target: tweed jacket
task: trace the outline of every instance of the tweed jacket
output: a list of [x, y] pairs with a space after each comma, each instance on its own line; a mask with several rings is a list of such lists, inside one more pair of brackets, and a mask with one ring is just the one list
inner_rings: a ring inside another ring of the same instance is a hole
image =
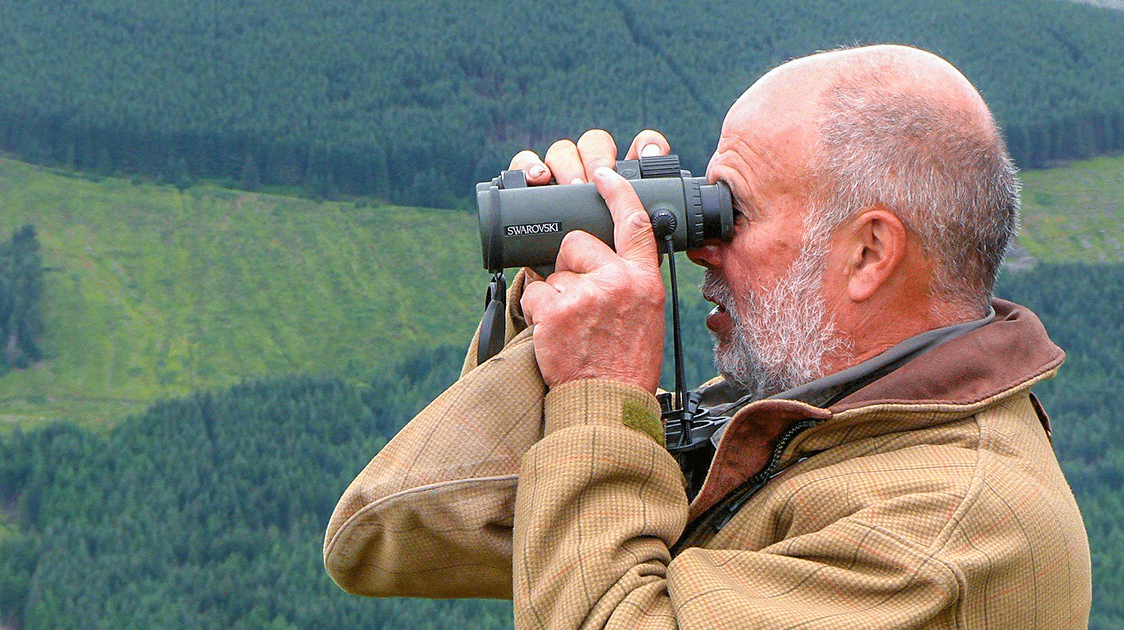
[[[688, 503], [681, 471], [661, 443], [656, 402], [648, 392], [610, 381], [574, 381], [547, 392], [542, 400], [542, 433], [518, 459], [512, 521], [499, 516], [478, 527], [504, 538], [510, 522], [510, 557], [503, 542], [468, 541], [460, 567], [455, 558], [433, 559], [438, 574], [477, 576], [483, 582], [508, 559], [516, 628], [1085, 628], [1091, 596], [1089, 547], [1079, 511], [1050, 446], [1048, 420], [1029, 391], [1032, 384], [1053, 376], [1064, 357], [1029, 310], [996, 300], [996, 321], [942, 344], [826, 409], [786, 400], [762, 400], [744, 407], [730, 420], [700, 493]], [[373, 501], [358, 478], [338, 506], [326, 543], [326, 564], [341, 586], [363, 593], [371, 578], [361, 564], [379, 563], [389, 575], [410, 564], [402, 559], [427, 547], [417, 544], [416, 531], [454, 531], [465, 522], [378, 525], [410, 534], [393, 541], [348, 526]], [[503, 596], [506, 585], [498, 581], [479, 594]], [[797, 423], [805, 429], [782, 443], [781, 436]], [[466, 367], [466, 378], [487, 365]]]

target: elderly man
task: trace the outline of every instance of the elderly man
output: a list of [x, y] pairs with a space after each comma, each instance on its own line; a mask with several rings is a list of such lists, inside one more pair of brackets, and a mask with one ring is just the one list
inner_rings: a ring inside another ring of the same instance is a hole
[[[934, 55], [906, 47], [881, 46], [824, 53], [786, 63], [762, 77], [730, 108], [706, 177], [729, 185], [737, 214], [733, 240], [709, 242], [687, 255], [707, 270], [702, 292], [716, 307], [707, 318], [722, 378], [699, 389], [701, 398], [730, 420], [715, 434], [716, 451], [703, 480], [691, 485], [663, 446], [656, 397], [663, 343], [663, 288], [650, 221], [628, 183], [610, 168], [617, 152], [608, 133], [588, 131], [577, 143], [557, 142], [542, 159], [525, 151], [511, 165], [526, 170], [531, 183], [593, 181], [614, 215], [616, 252], [584, 233], [568, 234], [549, 278], [527, 278], [515, 316], [532, 326], [534, 357], [546, 386], [542, 434], [521, 459], [511, 533], [512, 594], [518, 628], [637, 627], [658, 628], [1085, 628], [1091, 593], [1088, 542], [1076, 504], [1050, 447], [1048, 420], [1028, 388], [1053, 375], [1064, 358], [1030, 311], [990, 296], [1008, 239], [1017, 225], [1018, 185], [995, 123], [979, 94], [955, 68]], [[629, 154], [667, 153], [670, 148], [660, 134], [643, 132]]]

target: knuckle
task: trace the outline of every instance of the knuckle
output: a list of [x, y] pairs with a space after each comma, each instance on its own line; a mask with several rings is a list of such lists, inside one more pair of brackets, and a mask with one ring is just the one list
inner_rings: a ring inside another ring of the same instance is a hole
[[568, 249], [578, 247], [580, 247], [580, 243], [583, 241], [584, 233], [578, 230], [574, 230], [565, 234], [560, 244], [560, 249], [564, 248]]
[[613, 138], [606, 130], [600, 129], [590, 129], [585, 132], [579, 137], [578, 146], [590, 145], [603, 146], [607, 144], [614, 144]]
[[536, 303], [533, 296], [534, 292], [529, 286], [520, 299], [520, 305], [526, 316], [529, 315], [535, 310], [535, 305]]
[[622, 222], [623, 233], [629, 235], [630, 238], [641, 239], [651, 238], [652, 227], [650, 219], [645, 211], [641, 208], [636, 208], [630, 207], [625, 210], [626, 213]]
[[528, 150], [523, 150], [518, 153], [511, 159], [510, 164], [512, 169], [522, 166], [535, 164], [540, 162], [538, 155], [532, 151]]
[[630, 209], [631, 213], [627, 218], [627, 226], [637, 231], [646, 229], [650, 229], [651, 224], [651, 220], [647, 212], [638, 204], [636, 204]]
[[549, 156], [561, 153], [571, 153], [576, 152], [576, 146], [574, 142], [568, 139], [561, 139], [556, 141], [548, 148], [547, 155]]
[[656, 279], [656, 281], [649, 284], [644, 292], [647, 304], [653, 307], [662, 308], [666, 300], [666, 293], [662, 281]]

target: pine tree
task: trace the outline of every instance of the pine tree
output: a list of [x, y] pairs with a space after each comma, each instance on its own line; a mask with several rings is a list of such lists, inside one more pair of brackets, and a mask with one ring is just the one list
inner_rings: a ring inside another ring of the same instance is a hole
[[39, 344], [43, 331], [43, 315], [41, 299], [43, 270], [39, 244], [34, 226], [27, 224], [14, 232], [10, 242], [0, 248], [0, 344], [0, 362], [6, 367], [24, 368], [44, 357]]

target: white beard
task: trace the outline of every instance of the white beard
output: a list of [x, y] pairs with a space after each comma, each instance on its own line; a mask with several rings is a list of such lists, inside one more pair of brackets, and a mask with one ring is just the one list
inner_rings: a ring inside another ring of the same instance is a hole
[[715, 334], [715, 366], [724, 377], [760, 400], [825, 376], [828, 356], [836, 359], [850, 351], [850, 343], [836, 335], [834, 318], [828, 316], [826, 304], [821, 295], [823, 263], [826, 253], [823, 247], [815, 247], [809, 244], [819, 239], [808, 239], [797, 258], [773, 289], [760, 293], [748, 291], [744, 297], [745, 312], [740, 311], [739, 304], [727, 283], [711, 270], [707, 271], [702, 288], [704, 295], [725, 309], [734, 322], [734, 330], [728, 344], [723, 348]]

